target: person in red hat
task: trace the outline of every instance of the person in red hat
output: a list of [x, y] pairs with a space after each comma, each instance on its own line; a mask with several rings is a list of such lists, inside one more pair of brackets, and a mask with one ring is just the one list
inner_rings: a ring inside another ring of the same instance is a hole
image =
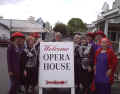
[[24, 70], [24, 74], [23, 72], [24, 78], [23, 76], [25, 90], [25, 94], [29, 94], [29, 91], [28, 91], [31, 85], [32, 94], [35, 94], [35, 87], [38, 83], [38, 73], [39, 63], [37, 59], [39, 58], [37, 58], [38, 54], [38, 50], [37, 52], [34, 46], [35, 40], [35, 38], [31, 36], [28, 36], [26, 39], [27, 46], [24, 50], [21, 56], [21, 62], [23, 66], [22, 68], [24, 68], [21, 70]]
[[40, 46], [40, 42], [44, 42], [43, 41], [40, 37], [40, 33], [36, 32], [34, 32], [29, 35], [33, 37], [35, 41], [34, 46], [36, 53], [37, 56], [36, 57], [37, 66], [36, 71], [36, 77], [34, 78], [37, 78], [35, 82], [36, 82], [36, 85], [38, 85], [39, 71], [39, 64], [40, 64], [39, 60]]
[[[96, 54], [96, 51], [101, 48], [102, 48], [101, 44], [101, 40], [104, 38], [108, 39], [107, 38], [106, 35], [104, 33], [104, 31], [103, 33], [100, 29], [99, 31], [94, 33], [94, 36], [95, 42], [93, 46], [94, 52], [92, 53]], [[112, 45], [110, 41], [109, 41], [108, 45], [109, 43], [109, 48], [113, 49], [112, 48]]]
[[21, 67], [20, 60], [20, 56], [23, 50], [24, 41], [25, 37], [24, 34], [23, 34], [19, 32], [16, 32], [11, 35], [11, 40], [12, 42], [8, 45], [7, 54], [8, 71], [8, 73], [11, 83], [10, 87], [9, 92], [8, 94], [16, 94], [19, 86], [21, 85], [21, 76], [20, 78], [21, 72]]
[[38, 32], [34, 32], [29, 35], [35, 38], [35, 42], [36, 41], [40, 38], [40, 34]]
[[103, 31], [99, 30], [99, 31], [94, 33], [94, 36], [95, 40], [94, 38], [95, 43], [94, 47], [95, 53], [97, 49], [101, 47], [100, 45], [100, 41], [102, 38], [106, 38], [106, 36]]
[[[88, 41], [88, 45], [91, 46], [91, 50], [92, 49], [90, 58], [91, 62], [91, 71], [89, 75], [89, 77], [90, 83], [89, 81], [90, 87], [94, 78], [94, 67], [93, 69], [94, 64], [94, 60], [95, 50], [94, 52], [95, 44], [94, 39], [95, 35], [94, 32], [89, 32], [85, 35], [88, 37], [86, 37]], [[89, 93], [91, 94], [92, 92], [89, 87]]]
[[93, 43], [94, 37], [94, 33], [93, 32], [89, 32], [86, 34], [87, 38], [87, 39], [89, 43]]
[[111, 94], [111, 84], [113, 83], [114, 77], [114, 73], [116, 69], [117, 64], [118, 62], [116, 61], [118, 61], [117, 57], [112, 49], [112, 48], [109, 47], [109, 40], [106, 38], [102, 38], [100, 43], [101, 47], [102, 48], [99, 48], [96, 52], [95, 57], [95, 61], [94, 59], [95, 63], [95, 69], [94, 67], [95, 71], [95, 82], [96, 94]]

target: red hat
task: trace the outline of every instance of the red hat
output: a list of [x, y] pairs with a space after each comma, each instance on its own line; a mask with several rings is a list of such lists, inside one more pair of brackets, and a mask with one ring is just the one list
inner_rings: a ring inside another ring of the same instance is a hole
[[33, 32], [35, 33], [31, 33], [31, 36], [37, 38], [41, 37], [39, 36], [41, 35], [37, 32]]
[[95, 32], [95, 36], [100, 35], [104, 37], [106, 37], [106, 35], [104, 34], [105, 33], [100, 30], [97, 31], [99, 32]]
[[23, 38], [25, 38], [24, 34], [20, 32], [16, 32], [12, 34], [10, 40], [13, 41], [14, 41], [14, 39], [18, 37]]
[[20, 37], [25, 38], [24, 34], [20, 32], [16, 32], [12, 34], [11, 37], [11, 38]]
[[90, 37], [94, 38], [94, 33], [93, 32], [89, 32], [88, 31], [87, 36], [92, 36]]

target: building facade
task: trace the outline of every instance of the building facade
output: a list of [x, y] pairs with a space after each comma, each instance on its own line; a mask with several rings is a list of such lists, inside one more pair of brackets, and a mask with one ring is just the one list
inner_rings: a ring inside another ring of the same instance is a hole
[[102, 30], [106, 35], [112, 42], [113, 44], [113, 48], [115, 49], [116, 53], [120, 53], [120, 0], [115, 0], [113, 3], [113, 5], [112, 9], [108, 9], [104, 6], [109, 6], [107, 5], [102, 6], [106, 8], [106, 9], [101, 12], [101, 17], [100, 15], [99, 19], [96, 19], [98, 20], [94, 22], [94, 24], [96, 29], [96, 33], [98, 30]]

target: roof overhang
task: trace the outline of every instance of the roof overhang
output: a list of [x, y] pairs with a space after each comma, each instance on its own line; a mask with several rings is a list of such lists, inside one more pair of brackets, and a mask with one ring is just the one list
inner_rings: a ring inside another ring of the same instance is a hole
[[23, 32], [27, 33], [32, 32], [44, 32], [46, 31], [42, 29], [32, 28], [12, 28], [11, 31], [14, 32]]
[[101, 23], [105, 22], [105, 20], [113, 19], [119, 17], [120, 17], [120, 8], [115, 8], [117, 9], [112, 9], [107, 12], [103, 13], [101, 18], [94, 22], [95, 25], [99, 23]]
[[103, 13], [102, 16], [104, 17], [116, 14], [117, 13], [119, 13], [120, 9], [118, 8], [114, 9], [112, 9], [107, 12]]

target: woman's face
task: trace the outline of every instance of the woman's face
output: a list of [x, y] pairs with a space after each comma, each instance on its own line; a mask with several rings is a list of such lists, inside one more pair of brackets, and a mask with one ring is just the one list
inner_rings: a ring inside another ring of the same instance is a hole
[[16, 38], [15, 41], [18, 46], [23, 47], [24, 45], [24, 43], [25, 39], [23, 38]]
[[34, 39], [29, 39], [28, 42], [28, 44], [30, 47], [34, 45], [35, 41]]
[[87, 36], [87, 41], [90, 42], [94, 39], [90, 36]]
[[81, 37], [81, 44], [85, 45], [86, 43], [87, 45], [87, 39], [85, 38], [82, 39]]
[[103, 37], [101, 35], [97, 35], [95, 38], [95, 41], [98, 41], [102, 39]]
[[76, 35], [73, 40], [75, 42], [73, 43], [79, 44], [80, 42], [80, 36], [78, 35], [79, 36]]
[[108, 46], [108, 41], [106, 40], [101, 40], [101, 47], [103, 48], [107, 48]]

